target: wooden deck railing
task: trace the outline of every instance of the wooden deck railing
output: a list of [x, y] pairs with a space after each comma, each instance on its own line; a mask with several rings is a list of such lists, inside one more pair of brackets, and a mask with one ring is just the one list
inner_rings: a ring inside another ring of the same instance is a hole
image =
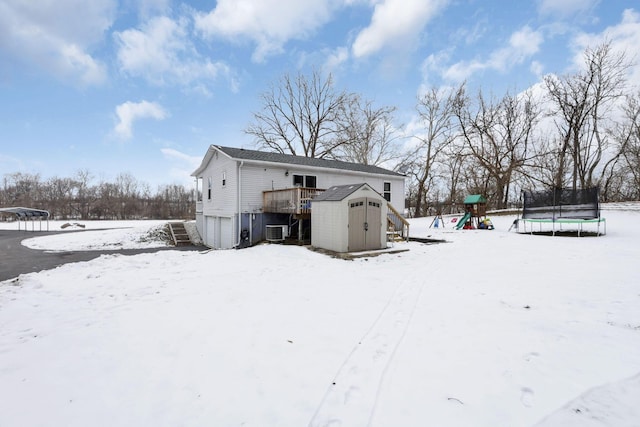
[[[263, 191], [263, 211], [266, 213], [284, 213], [302, 215], [311, 214], [311, 200], [318, 195], [324, 192], [324, 189], [298, 187], [293, 188], [267, 191]], [[389, 229], [407, 241], [409, 238], [409, 222], [388, 202], [388, 213], [387, 220], [389, 225]]]
[[409, 222], [390, 204], [392, 203], [387, 203], [388, 209], [388, 219], [389, 231], [395, 232], [401, 236], [405, 240], [409, 241]]
[[326, 190], [322, 189], [301, 187], [292, 188], [268, 191], [263, 191], [263, 209], [265, 213], [276, 213], [305, 214], [311, 214], [311, 200]]

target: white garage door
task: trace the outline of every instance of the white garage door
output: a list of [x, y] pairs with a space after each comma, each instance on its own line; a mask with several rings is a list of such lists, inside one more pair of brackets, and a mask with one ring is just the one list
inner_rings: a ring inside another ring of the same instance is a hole
[[234, 234], [233, 219], [231, 218], [226, 218], [220, 217], [220, 248], [225, 249], [229, 249], [233, 248], [234, 244], [234, 240], [233, 238]]

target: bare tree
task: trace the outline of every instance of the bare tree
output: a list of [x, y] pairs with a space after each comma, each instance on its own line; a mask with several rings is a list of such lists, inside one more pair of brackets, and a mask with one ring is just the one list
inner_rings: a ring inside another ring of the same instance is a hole
[[474, 188], [481, 190], [501, 209], [508, 205], [510, 190], [514, 177], [524, 166], [530, 157], [530, 148], [534, 139], [534, 130], [540, 115], [539, 105], [530, 92], [514, 95], [507, 93], [501, 100], [486, 100], [480, 91], [475, 99], [477, 106], [466, 94], [463, 86], [456, 94], [455, 111], [468, 154], [472, 156], [477, 166], [467, 172]]
[[47, 201], [46, 203], [47, 209], [54, 218], [68, 218], [72, 212], [72, 208], [68, 201], [73, 199], [76, 185], [74, 179], [66, 178], [53, 177], [46, 182], [43, 190]]
[[556, 140], [548, 135], [538, 135], [534, 144], [530, 144], [530, 154], [529, 159], [525, 165], [519, 171], [521, 187], [534, 188], [540, 187], [547, 188], [554, 188], [556, 180], [557, 156], [557, 148]]
[[461, 199], [460, 186], [468, 158], [464, 153], [464, 147], [454, 142], [449, 144], [443, 152], [443, 158], [439, 163], [443, 171], [441, 175], [445, 178], [443, 181], [447, 196], [445, 203], [451, 207], [449, 213], [457, 213], [456, 203]]
[[576, 73], [565, 76], [546, 75], [545, 82], [549, 97], [555, 106], [554, 115], [560, 141], [555, 182], [556, 187], [563, 187], [568, 177], [573, 189], [589, 187], [598, 184], [597, 171], [608, 147], [609, 141], [604, 133], [602, 124], [615, 100], [622, 96], [626, 81], [626, 72], [629, 66], [624, 54], [613, 52], [610, 42], [606, 42], [593, 49], [587, 48], [584, 54], [584, 69]]
[[282, 153], [320, 158], [327, 157], [345, 142], [337, 137], [339, 116], [350, 96], [344, 91], [340, 92], [335, 89], [331, 74], [325, 79], [315, 70], [309, 78], [301, 73], [294, 77], [286, 74], [269, 91], [262, 94], [263, 110], [254, 114], [254, 122], [245, 129], [245, 133], [253, 136], [260, 147]]
[[456, 134], [456, 125], [454, 121], [454, 103], [456, 92], [455, 90], [442, 91], [434, 87], [425, 92], [419, 99], [416, 106], [421, 123], [420, 131], [414, 137], [417, 142], [416, 147], [407, 154], [402, 166], [415, 182], [415, 216], [420, 217], [427, 214], [427, 197], [436, 177], [434, 171], [435, 164], [440, 158], [443, 152], [453, 140]]
[[129, 173], [121, 173], [116, 176], [116, 186], [118, 198], [119, 212], [120, 219], [130, 218], [134, 216], [135, 212], [139, 212], [139, 184], [135, 177]]
[[627, 96], [625, 104], [622, 106], [623, 116], [619, 123], [610, 131], [616, 144], [616, 155], [611, 158], [604, 169], [606, 173], [602, 180], [602, 192], [604, 200], [640, 200], [640, 91], [635, 94]]
[[368, 165], [380, 165], [398, 158], [399, 154], [397, 143], [401, 136], [399, 130], [393, 125], [393, 115], [396, 107], [374, 107], [372, 102], [363, 99], [357, 95], [352, 95], [347, 97], [341, 108], [341, 111], [337, 118], [338, 125], [337, 140], [343, 143], [332, 152], [332, 158]]
[[94, 188], [90, 185], [94, 177], [88, 169], [81, 169], [76, 172], [75, 181], [76, 192], [75, 196], [76, 202], [74, 206], [76, 214], [82, 219], [88, 219], [92, 206], [96, 199]]
[[59, 219], [80, 218], [84, 220], [93, 219], [172, 218], [193, 218], [195, 214], [194, 190], [175, 184], [158, 188], [156, 195], [152, 194], [148, 184], [140, 182], [131, 174], [118, 174], [115, 183], [101, 182], [97, 185], [92, 185], [92, 174], [87, 170], [81, 170], [72, 178], [64, 178], [54, 177], [42, 183], [38, 174], [13, 173], [4, 175], [0, 189], [0, 206], [23, 206], [47, 209], [53, 217]]
[[6, 193], [5, 197], [7, 205], [19, 206], [38, 207], [42, 200], [41, 183], [39, 174], [34, 174], [18, 172], [10, 174], [4, 176]]

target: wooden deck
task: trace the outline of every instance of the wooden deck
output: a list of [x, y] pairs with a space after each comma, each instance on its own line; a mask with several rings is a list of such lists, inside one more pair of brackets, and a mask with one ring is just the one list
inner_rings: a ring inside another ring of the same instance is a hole
[[[263, 192], [263, 212], [268, 213], [283, 213], [296, 215], [297, 217], [310, 218], [311, 214], [311, 202], [313, 198], [325, 191], [324, 189], [298, 187], [285, 189], [266, 191]], [[388, 232], [393, 234], [394, 239], [408, 240], [409, 236], [409, 222], [388, 202], [388, 214], [387, 218]]]
[[266, 213], [285, 213], [299, 215], [310, 215], [311, 211], [311, 200], [318, 195], [324, 192], [324, 189], [298, 187], [290, 188], [263, 192], [263, 211]]

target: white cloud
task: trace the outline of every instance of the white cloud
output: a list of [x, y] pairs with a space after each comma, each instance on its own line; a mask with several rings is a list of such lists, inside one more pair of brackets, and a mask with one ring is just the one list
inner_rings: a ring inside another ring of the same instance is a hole
[[571, 47], [575, 49], [574, 56], [574, 67], [580, 67], [584, 66], [584, 61], [583, 54], [585, 49], [589, 47], [593, 48], [606, 41], [610, 42], [613, 52], [618, 53], [625, 53], [626, 57], [632, 64], [629, 70], [629, 77], [630, 83], [640, 89], [640, 56], [637, 52], [640, 45], [640, 13], [628, 8], [623, 12], [620, 23], [606, 28], [603, 32], [595, 34], [582, 33], [577, 35], [571, 42]]
[[151, 118], [157, 120], [163, 120], [169, 116], [167, 112], [160, 104], [144, 100], [140, 102], [134, 102], [128, 101], [116, 107], [116, 114], [118, 121], [114, 129], [114, 133], [121, 139], [126, 140], [131, 138], [133, 134], [132, 130], [134, 122], [140, 119]]
[[538, 61], [532, 61], [530, 67], [531, 72], [539, 78], [542, 79], [544, 72], [544, 68], [543, 64]]
[[208, 13], [200, 13], [195, 15], [195, 26], [206, 38], [222, 37], [236, 41], [250, 40], [256, 44], [256, 48], [253, 54], [253, 60], [260, 63], [268, 56], [282, 52], [285, 43], [291, 39], [303, 39], [329, 21], [332, 11], [344, 3], [338, 0], [321, 1], [313, 0], [219, 0], [215, 8]]
[[543, 15], [564, 18], [569, 17], [576, 14], [588, 12], [590, 10], [595, 7], [599, 0], [540, 0], [538, 6], [538, 10], [541, 15]]
[[114, 36], [119, 47], [117, 55], [118, 61], [122, 70], [129, 75], [142, 77], [151, 83], [156, 85], [171, 84], [177, 84], [187, 86], [194, 86], [199, 92], [206, 88], [202, 81], [213, 81], [221, 75], [229, 76], [230, 72], [229, 67], [221, 62], [212, 62], [199, 54], [189, 38], [188, 29], [188, 22], [186, 18], [175, 20], [162, 16], [153, 18], [139, 29], [130, 29], [120, 32], [116, 32]]
[[170, 0], [137, 0], [139, 13], [143, 17], [147, 17], [151, 16], [156, 13], [163, 14], [169, 12], [171, 8], [171, 4]]
[[107, 76], [105, 65], [91, 55], [91, 47], [100, 42], [114, 21], [117, 4], [116, 0], [97, 0], [88, 2], [84, 0], [39, 1], [5, 0], [0, 3], [0, 51], [5, 51], [18, 60], [35, 64], [44, 71], [62, 79], [80, 82], [83, 86], [103, 83]]
[[511, 35], [508, 45], [492, 52], [486, 60], [461, 61], [452, 65], [444, 71], [443, 76], [446, 80], [457, 82], [463, 81], [475, 73], [483, 70], [490, 69], [501, 72], [505, 72], [515, 65], [522, 63], [539, 51], [540, 46], [544, 40], [541, 32], [532, 30], [529, 26], [525, 26]]
[[330, 73], [337, 69], [349, 59], [349, 52], [348, 48], [344, 47], [339, 47], [333, 50], [328, 54], [324, 64], [323, 69], [326, 73]]
[[171, 160], [177, 160], [186, 163], [194, 169], [198, 167], [202, 160], [202, 156], [191, 156], [174, 149], [170, 148], [162, 148], [161, 151], [165, 158]]
[[191, 156], [171, 148], [162, 148], [161, 152], [163, 155], [171, 164], [169, 168], [169, 173], [172, 178], [179, 181], [184, 185], [187, 186], [193, 185], [194, 178], [190, 176], [193, 171], [198, 168], [202, 160], [202, 156]]
[[382, 0], [376, 2], [374, 12], [369, 26], [360, 32], [353, 43], [352, 50], [355, 57], [364, 57], [375, 53], [387, 47], [398, 47], [406, 44], [407, 40], [413, 40], [436, 14], [446, 6], [449, 0]]

